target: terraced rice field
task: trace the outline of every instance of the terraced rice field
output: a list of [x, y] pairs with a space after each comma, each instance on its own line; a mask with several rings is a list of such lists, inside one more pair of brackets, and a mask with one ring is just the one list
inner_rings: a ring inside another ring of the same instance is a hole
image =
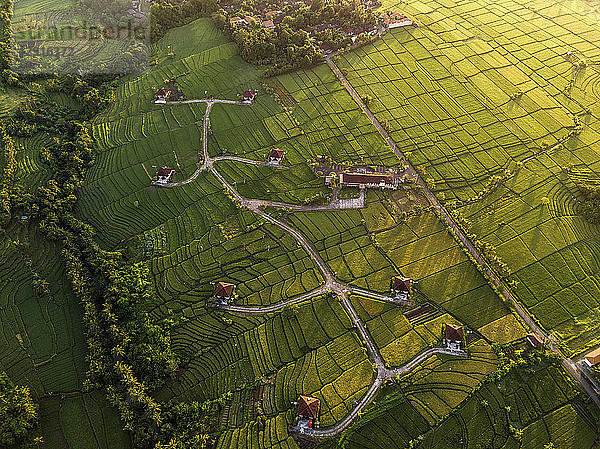
[[[372, 412], [375, 416], [365, 425], [355, 429], [344, 438], [344, 448], [403, 448], [412, 443], [414, 448], [517, 448], [542, 447], [552, 441], [555, 447], [584, 448], [593, 447], [593, 435], [594, 417], [586, 412], [583, 405], [561, 373], [552, 367], [536, 369], [532, 374], [513, 373], [499, 383], [486, 383], [464, 402], [435, 428], [429, 427], [401, 395], [394, 396], [392, 389], [389, 399]], [[435, 392], [438, 387], [434, 379], [425, 380]], [[516, 436], [516, 431], [522, 431], [521, 436]], [[424, 438], [418, 438], [418, 434], [424, 434]], [[448, 410], [444, 404], [441, 410]], [[420, 377], [418, 372], [412, 377]]]
[[[219, 418], [222, 431], [218, 447], [297, 447], [286, 428], [293, 420], [291, 403], [301, 394], [321, 399], [321, 427], [332, 426], [346, 417], [372, 384], [376, 373], [358, 330], [337, 297], [326, 294], [271, 314], [247, 314], [206, 309], [215, 281], [236, 283], [236, 305], [267, 306], [323, 286], [323, 275], [305, 249], [290, 234], [234, 203], [211, 172], [202, 172], [193, 182], [171, 189], [152, 188], [146, 170], [153, 176], [154, 167], [165, 165], [177, 168], [176, 180], [187, 179], [202, 158], [202, 133], [205, 105], [199, 103], [161, 106], [152, 104], [154, 93], [168, 77], [177, 76], [187, 98], [233, 98], [246, 89], [260, 90], [252, 108], [215, 103], [211, 111], [208, 150], [218, 172], [246, 198], [281, 201], [297, 204], [325, 204], [331, 193], [313, 173], [309, 162], [324, 154], [339, 162], [394, 166], [400, 162], [326, 65], [270, 80], [285, 89], [285, 99], [265, 95], [258, 70], [242, 61], [233, 48], [208, 20], [201, 20], [171, 32], [156, 45], [157, 63], [149, 72], [123, 80], [113, 107], [94, 121], [94, 133], [101, 151], [81, 191], [78, 214], [96, 228], [99, 242], [107, 249], [126, 247], [133, 256], [146, 259], [152, 271], [156, 296], [146, 307], [158, 318], [170, 310], [185, 317], [172, 338], [185, 363], [175, 382], [159, 396], [187, 400], [215, 398], [231, 390], [233, 397]], [[439, 341], [444, 322], [463, 323], [487, 338], [474, 347], [473, 357], [467, 361], [433, 357], [427, 360], [425, 379], [454, 370], [462, 373], [448, 394], [435, 389], [446, 409], [432, 409], [421, 396], [425, 393], [416, 383], [407, 388], [423, 422], [437, 420], [463, 400], [496, 365], [488, 342], [518, 340], [525, 331], [487, 284], [432, 212], [417, 213], [404, 220], [402, 214], [423, 199], [410, 190], [389, 193], [368, 191], [365, 209], [310, 212], [266, 210], [302, 233], [341, 282], [387, 294], [391, 276], [401, 273], [418, 281], [416, 300], [432, 305], [434, 311], [411, 322], [402, 314], [407, 310], [356, 296], [351, 301], [389, 366], [400, 366]], [[234, 156], [264, 162], [271, 147], [287, 151], [280, 169], [223, 159]], [[512, 335], [499, 335], [497, 327], [511, 327]]]
[[[218, 447], [298, 448], [287, 427], [294, 422], [293, 402], [302, 394], [321, 399], [321, 427], [334, 426], [353, 410], [380, 373], [349, 310], [355, 310], [386, 367], [399, 367], [439, 342], [445, 322], [466, 325], [469, 359], [434, 355], [383, 391], [383, 402], [342, 437], [344, 447], [403, 447], [423, 433], [425, 447], [539, 448], [551, 440], [566, 447], [589, 448], [594, 434], [585, 406], [560, 373], [541, 369], [527, 385], [512, 378], [478, 388], [498, 362], [491, 344], [520, 340], [526, 331], [486, 282], [433, 212], [412, 207], [427, 203], [417, 190], [408, 188], [393, 192], [367, 191], [365, 209], [310, 211], [265, 209], [273, 217], [301, 233], [310, 246], [304, 246], [289, 232], [239, 204], [211, 171], [203, 171], [193, 182], [167, 190], [149, 185], [158, 166], [176, 167], [176, 180], [188, 179], [202, 161], [205, 103], [158, 106], [151, 102], [165, 80], [176, 77], [188, 99], [213, 97], [236, 100], [245, 89], [260, 91], [253, 107], [216, 103], [211, 108], [207, 149], [217, 171], [245, 198], [304, 204], [327, 204], [332, 193], [312, 171], [311, 160], [326, 155], [338, 163], [396, 166], [401, 163], [327, 65], [263, 81], [260, 70], [242, 61], [236, 47], [206, 18], [169, 32], [154, 48], [154, 65], [145, 73], [122, 79], [113, 106], [94, 120], [93, 131], [99, 153], [79, 196], [77, 215], [94, 226], [99, 244], [106, 249], [125, 249], [130, 257], [148, 262], [156, 295], [144, 306], [158, 319], [172, 312], [181, 318], [172, 339], [183, 362], [176, 379], [156, 395], [161, 399], [204, 400], [232, 393], [221, 414]], [[573, 177], [595, 178], [594, 115], [581, 115], [585, 125], [580, 138], [565, 140], [575, 119], [588, 105], [585, 92], [595, 92], [594, 66], [578, 76], [570, 100], [560, 93], [575, 61], [562, 55], [561, 40], [593, 60], [594, 46], [560, 31], [576, 25], [564, 18], [575, 13], [507, 0], [443, 3], [432, 1], [403, 3], [399, 8], [418, 19], [420, 27], [392, 31], [376, 43], [346, 54], [337, 61], [360, 94], [374, 96], [370, 107], [408, 157], [473, 224], [471, 230], [494, 245], [513, 270], [517, 296], [547, 329], [554, 329], [575, 353], [595, 342], [597, 321], [597, 230], [574, 214]], [[3, 338], [2, 367], [31, 384], [48, 419], [43, 430], [51, 447], [127, 447], [129, 440], [117, 427], [114, 414], [97, 395], [78, 393], [85, 366], [81, 314], [71, 297], [54, 249], [34, 240], [28, 250], [16, 238], [28, 234], [16, 228], [0, 240], [8, 259], [0, 262]], [[248, 314], [207, 308], [216, 281], [234, 282], [237, 306], [268, 306], [324, 286], [328, 269], [342, 283], [387, 294], [391, 277], [400, 274], [414, 279], [417, 311], [352, 294], [349, 307], [328, 291], [274, 313]], [[19, 174], [32, 186], [46, 178], [37, 151], [43, 140], [19, 140]], [[287, 152], [280, 168], [243, 163], [239, 157], [264, 163], [272, 147]], [[32, 290], [33, 271], [51, 281], [51, 295], [40, 295]], [[479, 195], [492, 175], [504, 176], [506, 182], [488, 195]], [[511, 423], [524, 429], [522, 444], [510, 440]], [[587, 35], [585, 19], [577, 34]], [[79, 429], [75, 416], [87, 416]], [[570, 161], [575, 166], [569, 173], [562, 169]], [[275, 86], [277, 94], [270, 96], [264, 91]], [[58, 398], [50, 392], [73, 392]], [[318, 268], [319, 256], [328, 268]]]
[[[600, 133], [598, 122], [598, 48], [597, 13], [586, 1], [552, 3], [503, 0], [496, 2], [480, 0], [465, 2], [411, 1], [385, 7], [397, 8], [417, 20], [418, 27], [393, 30], [375, 43], [339, 57], [337, 65], [349, 69], [348, 79], [361, 96], [370, 95], [375, 99], [369, 107], [380, 121], [385, 121], [400, 150], [436, 185], [434, 191], [457, 203], [456, 207], [472, 224], [469, 231], [497, 247], [497, 252], [515, 274], [511, 278], [517, 282], [516, 295], [542, 325], [566, 343], [571, 354], [577, 354], [598, 343], [599, 227], [587, 223], [577, 213], [578, 194], [574, 179], [583, 171], [588, 179], [597, 180], [600, 155], [597, 149]], [[502, 183], [490, 192], [486, 185], [495, 176], [502, 178]], [[580, 136], [568, 137], [577, 122], [584, 126]]]

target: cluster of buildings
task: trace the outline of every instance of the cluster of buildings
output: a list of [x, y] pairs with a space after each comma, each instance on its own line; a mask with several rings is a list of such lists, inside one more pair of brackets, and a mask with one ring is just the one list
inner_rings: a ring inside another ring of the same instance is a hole
[[338, 164], [333, 165], [325, 158], [319, 156], [313, 168], [318, 176], [324, 177], [326, 185], [330, 186], [351, 187], [357, 187], [361, 189], [369, 188], [396, 189], [403, 180], [405, 172], [400, 172], [393, 168], [378, 166], [350, 166]]
[[380, 23], [387, 29], [391, 29], [400, 27], [413, 25], [414, 23], [413, 21], [401, 13], [399, 12], [392, 12], [388, 11], [379, 17]]
[[276, 25], [279, 21], [280, 17], [283, 12], [279, 10], [272, 10], [264, 13], [264, 17], [247, 16], [243, 17], [236, 16], [229, 18], [229, 24], [233, 27], [243, 27], [256, 24], [259, 24], [266, 29], [270, 30], [274, 30]]

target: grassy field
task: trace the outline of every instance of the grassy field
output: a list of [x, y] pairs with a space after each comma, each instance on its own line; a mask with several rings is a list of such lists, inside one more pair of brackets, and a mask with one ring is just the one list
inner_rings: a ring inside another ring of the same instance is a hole
[[[386, 121], [399, 147], [448, 201], [457, 200], [457, 208], [472, 224], [469, 230], [497, 248], [497, 252], [514, 273], [517, 297], [547, 330], [554, 331], [575, 355], [598, 342], [598, 268], [600, 232], [577, 214], [578, 194], [576, 184], [581, 177], [597, 181], [600, 156], [596, 148], [600, 137], [598, 121], [598, 72], [596, 62], [600, 54], [596, 26], [598, 15], [586, 2], [562, 2], [551, 4], [510, 0], [462, 2], [431, 1], [388, 2], [415, 19], [420, 26], [392, 31], [379, 41], [338, 58], [338, 66], [349, 69], [348, 78], [361, 96], [371, 95], [374, 99], [370, 107], [380, 121]], [[568, 137], [577, 122], [584, 127], [580, 135]], [[488, 187], [497, 176], [501, 184], [493, 190]]]

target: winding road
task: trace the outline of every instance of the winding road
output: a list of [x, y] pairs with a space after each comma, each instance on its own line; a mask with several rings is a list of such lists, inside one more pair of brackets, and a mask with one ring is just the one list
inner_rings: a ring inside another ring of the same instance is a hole
[[[183, 181], [163, 184], [155, 182], [153, 184], [159, 187], [173, 188], [192, 182], [201, 172], [208, 171], [220, 181], [224, 188], [239, 205], [248, 209], [292, 236], [311, 258], [324, 277], [324, 285], [303, 295], [266, 306], [213, 305], [213, 307], [236, 313], [268, 313], [280, 311], [287, 306], [303, 302], [330, 291], [339, 298], [340, 302], [364, 343], [376, 369], [375, 379], [365, 394], [348, 415], [334, 426], [324, 429], [295, 429], [298, 432], [315, 437], [330, 437], [338, 434], [349, 426], [372, 400], [385, 380], [391, 377], [405, 374], [425, 359], [435, 354], [448, 354], [465, 357], [467, 353], [460, 351], [449, 351], [443, 348], [430, 348], [401, 367], [393, 369], [387, 367], [365, 325], [361, 320], [348, 297], [349, 292], [373, 299], [398, 303], [395, 299], [384, 295], [344, 284], [337, 279], [318, 252], [302, 233], [264, 211], [262, 207], [274, 207], [301, 210], [321, 210], [341, 208], [345, 205], [352, 207], [364, 207], [364, 190], [362, 190], [359, 198], [347, 203], [334, 196], [331, 203], [325, 206], [302, 206], [264, 200], [246, 199], [233, 187], [215, 167], [214, 162], [220, 160], [231, 160], [258, 165], [263, 165], [249, 159], [234, 157], [225, 157], [211, 158], [208, 151], [209, 118], [213, 105], [219, 103], [225, 104], [248, 105], [248, 103], [224, 100], [208, 99], [204, 100], [188, 100], [180, 102], [169, 102], [165, 104], [207, 103], [203, 124], [202, 146], [198, 156], [202, 161], [191, 177]], [[419, 178], [410, 166], [409, 175]], [[395, 146], [388, 136], [388, 141], [396, 151]], [[377, 126], [380, 132], [385, 132], [378, 123]]]

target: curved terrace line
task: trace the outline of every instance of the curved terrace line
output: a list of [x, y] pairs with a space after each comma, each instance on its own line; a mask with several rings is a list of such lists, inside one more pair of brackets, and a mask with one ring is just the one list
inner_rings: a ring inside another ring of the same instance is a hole
[[[431, 355], [438, 353], [451, 354], [466, 357], [466, 351], [449, 351], [443, 348], [431, 348], [401, 367], [393, 369], [387, 367], [367, 329], [348, 298], [348, 293], [354, 293], [373, 299], [395, 302], [390, 297], [363, 289], [350, 286], [338, 281], [318, 252], [300, 231], [273, 217], [259, 208], [268, 206], [281, 207], [298, 210], [323, 210], [339, 208], [342, 203], [335, 195], [331, 203], [326, 206], [305, 206], [262, 200], [246, 199], [232, 186], [214, 166], [214, 161], [219, 159], [210, 157], [208, 153], [208, 123], [213, 104], [217, 103], [238, 104], [248, 104], [232, 101], [210, 99], [212, 100], [188, 100], [184, 102], [169, 102], [165, 104], [175, 104], [201, 102], [207, 104], [203, 125], [203, 139], [202, 152], [203, 162], [192, 176], [186, 180], [175, 183], [154, 184], [161, 187], [176, 187], [190, 182], [206, 169], [221, 182], [225, 189], [240, 206], [248, 209], [291, 235], [306, 252], [323, 274], [325, 281], [322, 286], [308, 293], [268, 306], [238, 306], [234, 305], [214, 306], [230, 312], [249, 313], [264, 313], [277, 312], [287, 306], [303, 302], [329, 291], [338, 297], [344, 309], [360, 335], [376, 368], [376, 377], [368, 390], [351, 412], [333, 427], [326, 429], [290, 429], [315, 437], [330, 437], [336, 435], [348, 427], [372, 400], [385, 380], [391, 377], [404, 374]], [[364, 190], [361, 190], [360, 200], [364, 208]], [[237, 159], [243, 162], [246, 158]]]

